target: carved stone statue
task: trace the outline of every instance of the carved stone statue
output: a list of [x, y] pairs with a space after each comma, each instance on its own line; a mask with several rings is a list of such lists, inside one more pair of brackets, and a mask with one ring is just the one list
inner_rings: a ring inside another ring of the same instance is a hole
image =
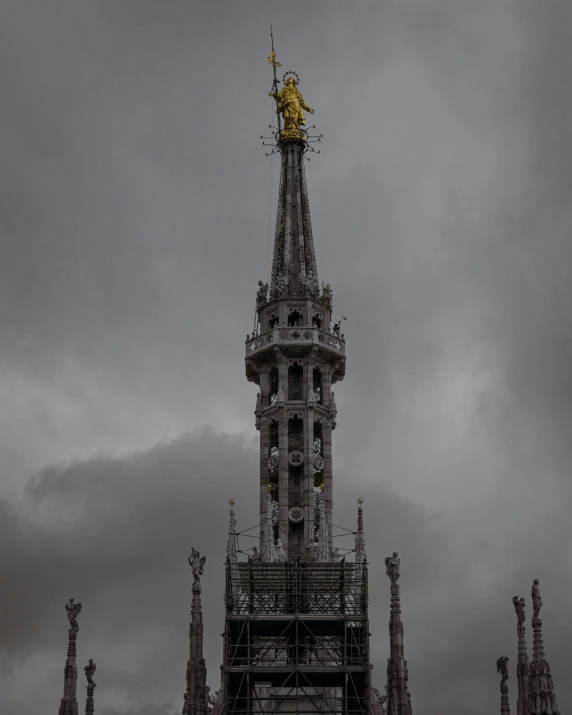
[[316, 562], [316, 546], [314, 543], [306, 544], [303, 560], [308, 563]]
[[269, 285], [261, 280], [259, 280], [258, 283], [257, 297], [256, 298], [257, 308], [267, 302], [268, 291]]
[[75, 631], [79, 631], [79, 626], [77, 620], [77, 618], [82, 609], [82, 603], [74, 603], [74, 599], [70, 597], [69, 602], [66, 606], [67, 615], [69, 622], [71, 630]]
[[279, 273], [277, 277], [276, 282], [274, 288], [274, 297], [278, 298], [283, 296], [286, 292], [288, 283], [283, 273]]
[[321, 298], [326, 304], [331, 305], [332, 301], [332, 289], [330, 284], [322, 282], [322, 294]]
[[543, 606], [539, 587], [539, 579], [534, 579], [531, 591], [533, 607], [533, 618], [539, 618], [540, 609]]
[[287, 72], [283, 79], [285, 85], [279, 93], [269, 92], [269, 95], [277, 100], [278, 111], [283, 115], [284, 123], [284, 129], [282, 132], [282, 138], [287, 139], [301, 139], [303, 135], [299, 127], [306, 125], [303, 109], [311, 114], [315, 111], [307, 105], [297, 87], [297, 79], [291, 75], [286, 79]]
[[385, 562], [387, 575], [390, 579], [392, 583], [396, 582], [399, 578], [400, 574], [400, 561], [398, 552], [393, 552], [393, 555], [390, 557], [386, 557]]
[[188, 560], [191, 567], [194, 580], [193, 582], [193, 586], [200, 585], [200, 577], [203, 573], [204, 567], [206, 560], [206, 556], [200, 557], [199, 552], [192, 547], [192, 553]]
[[514, 606], [516, 612], [518, 625], [522, 625], [525, 620], [525, 599], [521, 597], [520, 599], [516, 596], [512, 599]]
[[211, 690], [210, 686], [206, 686], [207, 696], [207, 708], [208, 712], [211, 712], [216, 702], [216, 696], [210, 692]]
[[256, 546], [253, 546], [252, 549], [253, 552], [250, 558], [252, 562], [253, 561], [260, 561], [260, 554]]
[[87, 684], [88, 688], [94, 688], [97, 686], [93, 680], [93, 676], [96, 671], [96, 665], [93, 659], [89, 659], [88, 665], [84, 667], [84, 671], [87, 679]]
[[335, 323], [332, 329], [334, 336], [339, 337], [340, 333], [340, 323]]
[[334, 547], [332, 553], [332, 561], [334, 562], [338, 562], [341, 560], [341, 556], [340, 551], [338, 547]]
[[508, 657], [505, 656], [497, 659], [497, 673], [501, 673], [501, 684], [505, 684], [509, 677], [508, 672]]
[[275, 548], [276, 562], [286, 562], [286, 557], [282, 541], [279, 537], [276, 542]]

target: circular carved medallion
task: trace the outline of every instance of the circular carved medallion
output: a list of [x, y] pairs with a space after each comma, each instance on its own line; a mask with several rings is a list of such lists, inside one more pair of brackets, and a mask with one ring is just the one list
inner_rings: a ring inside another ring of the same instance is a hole
[[279, 460], [278, 455], [274, 454], [273, 453], [268, 460], [268, 469], [272, 472], [279, 467]]
[[314, 469], [317, 471], [322, 471], [324, 467], [324, 460], [321, 455], [318, 454], [314, 456]]
[[292, 451], [289, 455], [289, 463], [293, 466], [300, 466], [303, 462], [303, 456], [302, 452], [298, 451]]
[[294, 523], [298, 523], [302, 522], [304, 517], [303, 510], [299, 507], [294, 507], [289, 510], [289, 518], [290, 522]]

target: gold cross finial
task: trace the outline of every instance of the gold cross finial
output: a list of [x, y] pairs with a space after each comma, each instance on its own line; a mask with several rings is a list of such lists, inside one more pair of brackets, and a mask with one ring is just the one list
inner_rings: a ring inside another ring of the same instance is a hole
[[361, 497], [357, 499], [357, 502], [360, 506], [363, 502], [363, 499]]
[[272, 64], [274, 68], [277, 67], [282, 67], [281, 63], [276, 60], [276, 54], [273, 48], [271, 54], [267, 59], [269, 64]]
[[229, 502], [229, 505], [233, 506], [235, 504], [235, 500], [234, 498], [230, 498], [228, 504]]
[[320, 490], [323, 492], [325, 489], [325, 485], [322, 483], [320, 486]]

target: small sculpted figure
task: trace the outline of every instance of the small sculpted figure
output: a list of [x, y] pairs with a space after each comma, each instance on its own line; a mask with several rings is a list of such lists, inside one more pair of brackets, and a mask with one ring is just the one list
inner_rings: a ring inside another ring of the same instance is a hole
[[70, 597], [69, 602], [66, 606], [67, 615], [70, 625], [70, 629], [75, 631], [79, 631], [79, 626], [77, 620], [77, 618], [82, 609], [82, 603], [74, 603], [74, 599]]
[[332, 329], [334, 336], [339, 337], [340, 333], [340, 323], [335, 323]]
[[88, 665], [84, 667], [84, 671], [87, 679], [87, 684], [88, 688], [94, 688], [97, 686], [93, 680], [93, 676], [96, 671], [96, 665], [93, 659], [89, 659]]
[[505, 656], [497, 659], [497, 673], [501, 673], [501, 684], [505, 684], [509, 677], [508, 672], [508, 657]]
[[393, 555], [390, 557], [386, 557], [385, 562], [386, 568], [386, 572], [392, 583], [396, 582], [399, 578], [400, 574], [400, 561], [398, 552], [393, 552]]
[[525, 599], [521, 597], [520, 600], [516, 595], [512, 600], [514, 605], [516, 616], [517, 614], [517, 620], [519, 625], [523, 624], [525, 620]]
[[332, 300], [332, 289], [330, 284], [328, 283], [324, 284], [324, 282], [322, 282], [322, 300], [329, 305], [331, 304]]
[[256, 546], [253, 546], [252, 549], [253, 552], [250, 558], [252, 562], [253, 561], [260, 561], [260, 554]]
[[200, 557], [199, 552], [192, 547], [192, 553], [188, 560], [191, 567], [194, 580], [192, 585], [200, 585], [200, 577], [203, 573], [204, 567], [206, 560], [206, 556]]
[[332, 553], [332, 561], [335, 562], [339, 562], [341, 558], [340, 551], [338, 547], [334, 547]]
[[539, 584], [539, 579], [534, 579], [533, 585], [531, 591], [533, 606], [533, 618], [539, 618], [540, 610], [542, 606], [542, 601], [540, 593]]
[[257, 307], [267, 302], [268, 288], [269, 288], [268, 283], [265, 283], [261, 280], [258, 281], [257, 300]]
[[282, 541], [279, 537], [276, 542], [275, 548], [276, 562], [286, 562], [286, 557]]

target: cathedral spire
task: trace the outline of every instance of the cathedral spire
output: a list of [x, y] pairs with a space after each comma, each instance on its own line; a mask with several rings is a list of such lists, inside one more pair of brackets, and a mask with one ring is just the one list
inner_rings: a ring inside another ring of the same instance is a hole
[[388, 715], [412, 715], [410, 695], [407, 688], [408, 680], [407, 662], [404, 657], [404, 645], [403, 641], [404, 631], [401, 619], [400, 590], [398, 582], [400, 574], [400, 561], [398, 553], [394, 552], [392, 556], [385, 559], [386, 572], [391, 582], [391, 601], [389, 630], [390, 636], [390, 656], [388, 660], [387, 676], [388, 684]]
[[69, 623], [67, 656], [64, 673], [64, 689], [58, 715], [78, 715], [77, 690], [76, 640], [79, 629], [77, 618], [82, 609], [82, 603], [75, 603], [72, 597], [66, 605], [67, 616]]
[[203, 573], [206, 557], [200, 557], [200, 553], [193, 548], [192, 553], [188, 560], [191, 567], [193, 576], [191, 618], [189, 632], [190, 646], [189, 659], [187, 663], [186, 678], [187, 687], [184, 700], [183, 715], [207, 715], [206, 665], [203, 653], [203, 624], [200, 577]]
[[528, 711], [530, 715], [559, 715], [559, 711], [555, 696], [550, 666], [545, 657], [542, 633], [542, 621], [539, 616], [542, 603], [538, 579], [534, 579], [531, 591], [533, 608], [532, 626], [533, 632], [533, 656], [529, 668]]
[[505, 656], [497, 659], [497, 673], [501, 673], [500, 691], [501, 695], [500, 702], [500, 715], [510, 715], [510, 706], [509, 702], [507, 681], [509, 676], [508, 673], [508, 657]]
[[512, 600], [517, 618], [518, 657], [517, 658], [517, 683], [518, 687], [517, 708], [517, 715], [528, 715], [528, 680], [529, 660], [527, 650], [525, 634], [525, 599], [514, 596]]

